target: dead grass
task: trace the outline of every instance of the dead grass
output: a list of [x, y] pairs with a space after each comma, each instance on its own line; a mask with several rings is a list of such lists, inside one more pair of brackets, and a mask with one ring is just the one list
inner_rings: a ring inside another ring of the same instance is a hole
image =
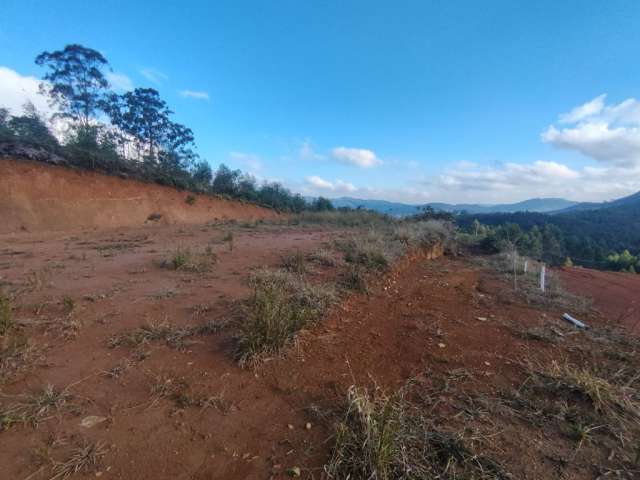
[[336, 299], [335, 290], [327, 285], [313, 285], [301, 277], [282, 270], [261, 269], [255, 272], [250, 279], [252, 293], [245, 305], [243, 319], [238, 324], [239, 333], [237, 354], [241, 364], [257, 359], [262, 356], [277, 354], [293, 339], [298, 331], [317, 321], [321, 316]]
[[77, 473], [83, 473], [85, 474], [98, 472], [100, 470], [103, 457], [107, 454], [107, 448], [104, 442], [88, 442], [72, 451], [67, 461], [55, 463], [53, 469], [54, 476], [49, 479], [51, 480], [64, 479], [68, 478]]
[[190, 346], [198, 342], [193, 338], [201, 336], [217, 333], [226, 327], [226, 322], [212, 321], [196, 326], [177, 326], [170, 324], [167, 320], [162, 322], [153, 322], [133, 330], [112, 336], [108, 341], [109, 348], [114, 348], [122, 346], [131, 347], [136, 347], [153, 342], [164, 342], [167, 346], [181, 350], [185, 350]]
[[12, 379], [21, 372], [25, 371], [44, 360], [44, 355], [43, 351], [24, 335], [17, 334], [15, 333], [0, 338], [0, 385]]
[[300, 250], [296, 250], [296, 252], [285, 255], [282, 259], [281, 266], [286, 271], [294, 273], [301, 274], [307, 273], [308, 270], [305, 256]]
[[335, 428], [335, 441], [330, 462], [324, 467], [329, 478], [344, 479], [377, 479], [381, 480], [404, 479], [505, 479], [510, 478], [495, 461], [471, 451], [467, 446], [463, 435], [444, 432], [436, 428], [420, 409], [410, 403], [406, 398], [407, 390], [403, 389], [392, 395], [387, 395], [378, 390], [371, 394], [364, 390], [352, 387], [348, 391], [344, 415]]
[[320, 248], [313, 252], [310, 256], [310, 261], [320, 265], [330, 267], [337, 266], [339, 263], [339, 261], [335, 254], [332, 251], [325, 248]]
[[203, 253], [191, 250], [193, 249], [182, 247], [177, 247], [168, 258], [161, 261], [160, 266], [167, 269], [191, 272], [205, 272], [210, 270], [217, 261], [217, 256], [208, 246]]
[[369, 287], [365, 272], [363, 268], [357, 265], [349, 265], [346, 269], [343, 276], [341, 284], [346, 289], [361, 293], [366, 293], [369, 291]]
[[10, 297], [1, 293], [0, 294], [0, 336], [3, 336], [9, 333], [9, 332], [14, 326], [13, 318], [12, 313], [12, 303]]
[[7, 397], [0, 407], [0, 431], [9, 429], [13, 424], [28, 424], [35, 426], [42, 422], [51, 418], [56, 414], [63, 410], [76, 407], [68, 401], [73, 397], [67, 390], [58, 390], [52, 385], [47, 385], [35, 394], [17, 397]]

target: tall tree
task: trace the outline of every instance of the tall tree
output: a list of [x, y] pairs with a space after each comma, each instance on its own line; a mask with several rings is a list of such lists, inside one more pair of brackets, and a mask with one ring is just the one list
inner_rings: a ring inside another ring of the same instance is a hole
[[101, 110], [101, 103], [109, 85], [102, 71], [108, 66], [108, 61], [97, 51], [77, 44], [68, 45], [62, 50], [50, 52], [43, 52], [36, 57], [35, 64], [48, 68], [48, 72], [43, 77], [45, 81], [40, 84], [41, 92], [49, 96], [52, 106], [56, 106], [59, 111], [55, 116], [70, 119], [79, 123], [81, 127], [88, 127], [97, 110]]
[[165, 101], [161, 99], [157, 90], [150, 88], [138, 88], [122, 95], [111, 94], [105, 103], [105, 109], [110, 117], [112, 123], [128, 135], [132, 136], [140, 142], [146, 151], [146, 156], [151, 159], [155, 159], [159, 148], [168, 135], [171, 124], [169, 117], [171, 113]]

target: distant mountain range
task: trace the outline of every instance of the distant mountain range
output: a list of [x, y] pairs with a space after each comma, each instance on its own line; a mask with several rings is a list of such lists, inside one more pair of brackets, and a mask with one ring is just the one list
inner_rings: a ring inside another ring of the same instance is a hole
[[454, 213], [465, 211], [470, 214], [505, 213], [510, 213], [522, 211], [546, 213], [559, 211], [578, 206], [578, 202], [574, 202], [559, 198], [541, 198], [531, 199], [516, 203], [488, 205], [484, 204], [465, 204], [429, 203], [425, 205], [416, 205], [378, 200], [370, 200], [347, 197], [333, 198], [332, 202], [335, 207], [365, 208], [394, 216], [404, 216], [418, 213], [423, 206], [430, 206], [436, 210]]

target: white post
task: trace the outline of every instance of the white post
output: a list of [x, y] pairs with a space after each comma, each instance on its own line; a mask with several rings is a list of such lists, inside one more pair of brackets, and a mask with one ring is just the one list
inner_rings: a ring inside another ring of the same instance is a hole
[[544, 264], [541, 266], [540, 275], [540, 288], [543, 293], [545, 290], [545, 282], [546, 268]]
[[523, 270], [526, 275], [528, 268], [528, 260], [525, 260], [524, 262], [524, 266]]

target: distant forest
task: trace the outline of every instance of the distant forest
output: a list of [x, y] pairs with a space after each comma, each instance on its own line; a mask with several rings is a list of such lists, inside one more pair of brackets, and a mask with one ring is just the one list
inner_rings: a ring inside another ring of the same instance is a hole
[[56, 112], [51, 121], [62, 120], [59, 124], [65, 125], [64, 139], [59, 141], [40, 114], [31, 103], [26, 104], [22, 115], [13, 115], [0, 104], [0, 156], [15, 156], [78, 167], [170, 186], [200, 193], [221, 195], [245, 200], [283, 211], [299, 212], [306, 209], [319, 210], [333, 209], [331, 202], [321, 197], [308, 204], [300, 194], [294, 194], [280, 184], [273, 182], [258, 183], [252, 175], [231, 169], [221, 163], [214, 173], [209, 163], [197, 155], [194, 135], [191, 129], [173, 120], [173, 113], [154, 88], [138, 88], [123, 94], [117, 94], [112, 91], [105, 75], [109, 65], [103, 55], [96, 50], [75, 44], [67, 45], [63, 50], [40, 53], [34, 62], [46, 70], [40, 88]]
[[460, 227], [478, 240], [485, 249], [495, 251], [514, 245], [519, 252], [555, 265], [567, 263], [594, 268], [633, 272], [640, 272], [640, 197], [636, 194], [623, 200], [588, 210], [579, 210], [548, 214], [525, 212], [477, 215], [460, 215], [456, 219]]

